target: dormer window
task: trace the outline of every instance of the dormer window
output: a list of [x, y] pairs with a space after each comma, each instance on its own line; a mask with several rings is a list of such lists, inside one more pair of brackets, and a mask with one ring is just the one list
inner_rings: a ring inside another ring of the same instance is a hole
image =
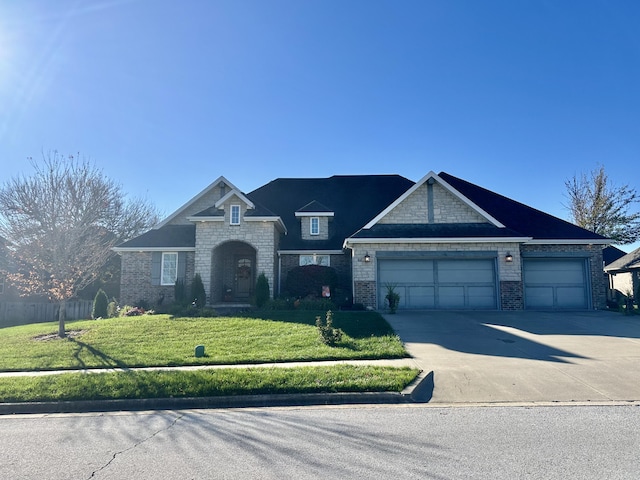
[[311, 217], [310, 220], [310, 234], [313, 235], [319, 235], [320, 231], [320, 226], [319, 217]]
[[240, 205], [231, 205], [230, 210], [230, 224], [233, 225], [240, 225]]

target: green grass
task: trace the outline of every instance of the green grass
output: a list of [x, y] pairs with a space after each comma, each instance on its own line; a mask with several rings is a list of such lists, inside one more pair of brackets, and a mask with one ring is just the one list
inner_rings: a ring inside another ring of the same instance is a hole
[[[56, 337], [57, 324], [51, 323], [12, 327], [0, 329], [0, 371], [39, 370], [117, 367], [121, 368], [221, 364], [245, 364], [297, 361], [396, 358], [407, 356], [402, 344], [388, 324], [379, 314], [371, 312], [335, 312], [334, 326], [342, 328], [345, 334], [337, 346], [331, 347], [320, 343], [314, 317], [325, 312], [264, 312], [253, 317], [173, 318], [166, 315], [116, 318], [105, 320], [67, 322], [68, 338], [62, 339]], [[418, 369], [369, 366], [336, 365], [319, 367], [252, 368], [226, 368], [190, 371], [135, 371], [85, 374], [73, 373], [40, 376], [0, 378], [0, 402], [12, 402], [187, 397], [272, 393], [400, 391], [416, 377]], [[195, 358], [195, 346], [205, 345], [205, 357]]]
[[339, 365], [331, 367], [308, 367], [274, 368], [257, 367], [244, 369], [234, 369], [228, 368], [192, 371], [139, 371], [89, 374], [71, 373], [33, 377], [14, 377], [0, 379], [0, 402], [19, 402], [117, 399], [202, 397], [232, 395], [300, 393], [390, 391], [399, 392], [417, 376], [418, 369], [364, 366]]
[[[65, 369], [117, 367], [171, 366], [210, 364], [231, 364], [322, 360], [396, 358], [407, 356], [403, 345], [384, 319], [379, 314], [371, 312], [335, 312], [334, 326], [342, 328], [346, 334], [335, 348], [319, 343], [314, 312], [270, 312], [259, 318], [231, 317], [197, 318], [172, 318], [166, 315], [127, 317], [104, 320], [67, 322], [68, 339], [55, 338], [41, 339], [42, 335], [55, 334], [58, 326], [53, 323], [29, 325], [0, 329], [0, 371]], [[206, 357], [195, 358], [195, 346], [201, 344], [205, 346]]]

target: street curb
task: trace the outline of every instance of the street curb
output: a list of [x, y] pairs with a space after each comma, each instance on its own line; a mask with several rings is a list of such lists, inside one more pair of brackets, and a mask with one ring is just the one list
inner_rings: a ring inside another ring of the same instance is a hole
[[0, 415], [75, 413], [127, 411], [196, 409], [234, 408], [333, 405], [392, 404], [424, 403], [424, 391], [432, 391], [433, 379], [433, 372], [421, 372], [415, 380], [401, 392], [359, 392], [292, 394], [274, 394], [178, 398], [138, 399], [117, 399], [113, 400], [5, 403], [0, 403]]

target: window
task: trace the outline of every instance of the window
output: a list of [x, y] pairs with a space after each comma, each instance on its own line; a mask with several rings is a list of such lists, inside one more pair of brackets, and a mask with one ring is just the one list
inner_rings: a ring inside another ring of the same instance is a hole
[[230, 216], [230, 224], [233, 225], [239, 225], [240, 223], [240, 205], [231, 205]]
[[310, 220], [310, 234], [313, 235], [319, 235], [319, 228], [320, 230], [319, 223], [319, 217], [311, 217]]
[[178, 253], [170, 252], [163, 252], [162, 256], [161, 271], [161, 285], [174, 285], [176, 281], [177, 277], [178, 267]]
[[320, 255], [314, 254], [312, 255], [300, 255], [299, 262], [299, 266], [313, 265], [330, 266], [330, 255]]
[[0, 294], [3, 294], [4, 292], [4, 288], [5, 280], [4, 276], [0, 275]]

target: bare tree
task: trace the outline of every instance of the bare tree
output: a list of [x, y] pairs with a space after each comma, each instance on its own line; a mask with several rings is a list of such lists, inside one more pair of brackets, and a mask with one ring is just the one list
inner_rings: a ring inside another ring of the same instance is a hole
[[120, 185], [108, 178], [89, 161], [78, 156], [63, 156], [55, 151], [43, 156], [41, 163], [30, 160], [35, 172], [32, 176], [18, 176], [5, 183], [0, 190], [0, 236], [5, 238], [12, 263], [6, 277], [25, 295], [45, 295], [52, 301], [59, 302], [59, 337], [65, 337], [65, 309], [67, 301], [97, 278], [102, 267], [113, 253], [111, 249], [115, 244], [141, 233], [157, 223], [159, 215], [155, 208], [143, 199], [127, 200]]
[[604, 168], [601, 166], [587, 174], [582, 174], [565, 181], [569, 203], [568, 208], [573, 222], [579, 226], [613, 240], [615, 244], [624, 245], [636, 242], [640, 237], [640, 212], [631, 211], [632, 206], [640, 202], [640, 198], [635, 189], [626, 184], [621, 186], [615, 186], [609, 180]]

